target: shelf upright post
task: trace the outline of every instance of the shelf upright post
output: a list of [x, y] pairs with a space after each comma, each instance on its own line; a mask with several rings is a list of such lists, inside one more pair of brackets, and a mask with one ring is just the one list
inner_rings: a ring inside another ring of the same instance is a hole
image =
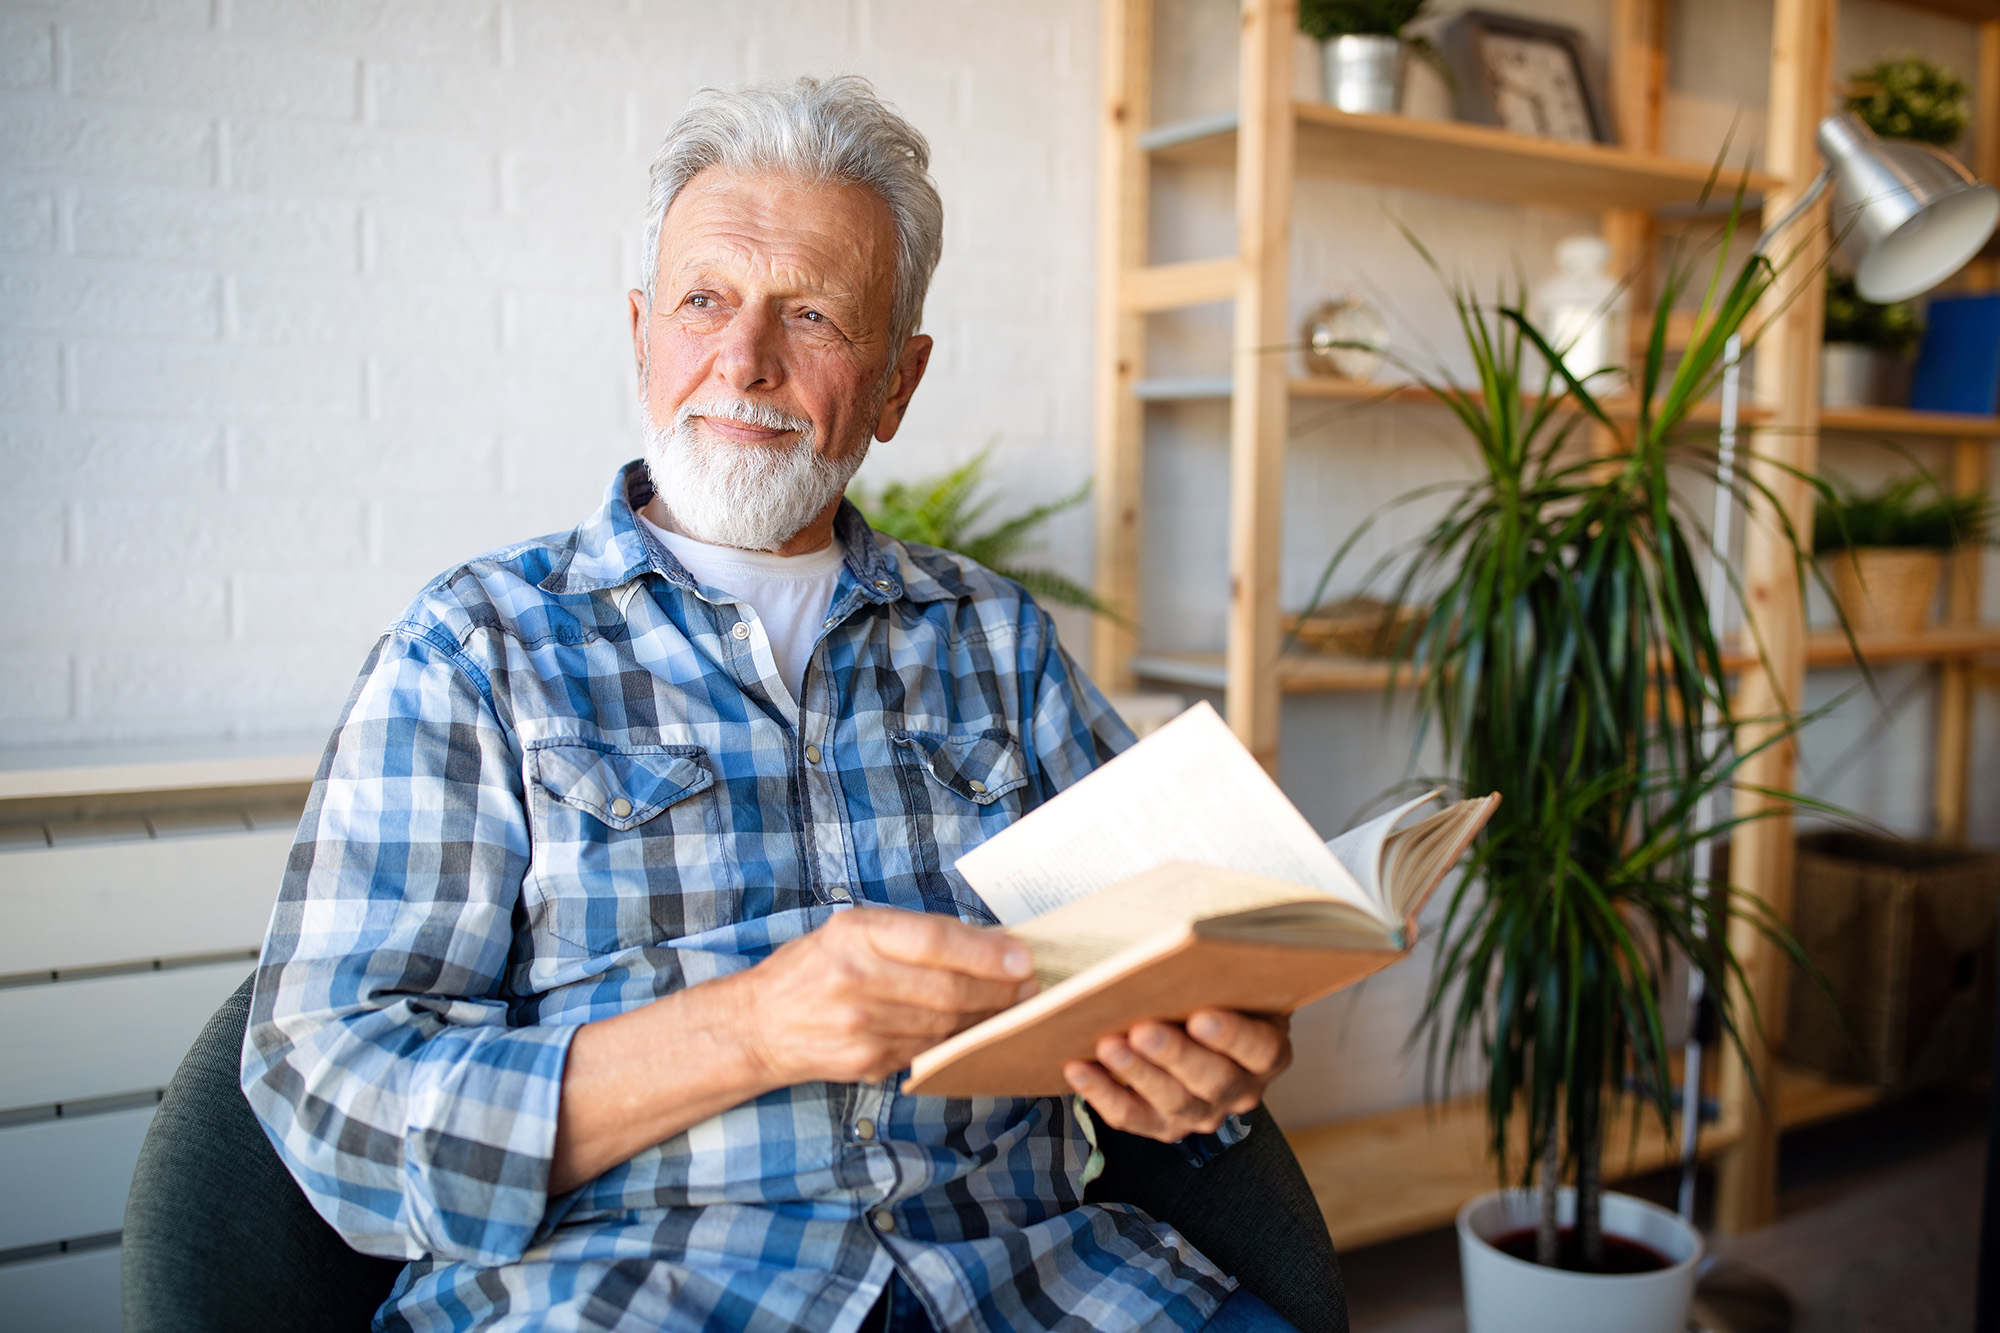
[[1143, 373], [1144, 314], [1126, 296], [1126, 276], [1146, 265], [1149, 161], [1138, 140], [1150, 119], [1153, 0], [1102, 0], [1101, 105], [1098, 217], [1095, 443], [1096, 534], [1095, 591], [1126, 619], [1122, 624], [1105, 616], [1093, 617], [1091, 670], [1099, 686], [1111, 691], [1131, 690], [1139, 604], [1140, 510], [1143, 475], [1143, 408], [1134, 391]]
[[[1979, 179], [1989, 182], [2000, 180], [2000, 19], [1991, 19], [1978, 24], [1978, 51], [1975, 83], [1974, 172]], [[1972, 288], [1976, 290], [2000, 289], [2000, 259], [1977, 259], [1967, 266], [1965, 273]]]
[[[1941, 666], [1940, 679], [1937, 768], [1934, 789], [1936, 836], [1947, 844], [1964, 842], [1969, 816], [1969, 776], [1973, 725], [1972, 692], [1977, 667], [1971, 658], [1948, 658]], [[1984, 181], [2000, 180], [2000, 19], [1980, 23], [1974, 151], [1976, 174]], [[1952, 554], [1947, 599], [1947, 622], [1955, 626], [1976, 625], [1980, 616], [1983, 550], [1971, 545]], [[1960, 494], [1984, 494], [1987, 484], [1987, 439], [1965, 438], [1954, 443], [1953, 489]], [[1982, 260], [1968, 266], [1967, 277], [1975, 290], [2000, 288], [2000, 261]]]
[[[1972, 735], [1972, 659], [1960, 656], [1945, 659], [1940, 665], [1936, 769], [1934, 785], [1935, 827], [1939, 842], [1959, 845], [1965, 840], [1969, 815], [1969, 782]], [[1946, 623], [1957, 628], [1974, 626], [1979, 620], [1983, 548], [1970, 542], [1950, 554], [1948, 574]], [[1958, 494], [1982, 495], [1986, 488], [1987, 440], [1970, 438], [1954, 441], [1952, 488]]]
[[1277, 677], [1279, 647], [1278, 597], [1288, 404], [1288, 268], [1295, 125], [1293, 85], [1297, 0], [1242, 0], [1239, 52], [1239, 127], [1236, 186], [1237, 275], [1233, 331], [1233, 388], [1230, 443], [1230, 593], [1226, 663], [1226, 711], [1232, 729], [1269, 772], [1277, 773], [1281, 697]]
[[[1811, 532], [1812, 489], [1798, 474], [1815, 472], [1818, 454], [1820, 337], [1824, 298], [1820, 261], [1828, 233], [1825, 201], [1804, 212], [1770, 248], [1782, 277], [1770, 296], [1757, 351], [1756, 394], [1771, 416], [1754, 431], [1745, 468], [1766, 490], [1754, 497], [1746, 523], [1743, 583], [1747, 615], [1756, 619], [1767, 656], [1744, 666], [1738, 692], [1739, 748], [1750, 749], [1768, 739], [1801, 704], [1805, 662], [1804, 610], [1791, 550], [1773, 503], [1796, 532]], [[1775, 1219], [1778, 1122], [1774, 1100], [1776, 1065], [1772, 1049], [1783, 1032], [1788, 963], [1739, 912], [1731, 917], [1731, 942], [1745, 962], [1748, 989], [1737, 988], [1738, 1013], [1758, 1018], [1743, 1035], [1747, 1061], [1722, 1061], [1721, 1099], [1724, 1116], [1739, 1115], [1743, 1136], [1720, 1162], [1715, 1219], [1720, 1232], [1735, 1235]], [[1815, 135], [1831, 89], [1835, 0], [1775, 0], [1765, 167], [1783, 182], [1765, 201], [1766, 217], [1780, 217], [1809, 185], [1820, 167]], [[1747, 758], [1738, 773], [1735, 803], [1738, 815], [1771, 811], [1732, 833], [1731, 878], [1735, 892], [1761, 900], [1782, 918], [1789, 918], [1794, 856], [1792, 819], [1759, 790], [1789, 790], [1795, 770], [1795, 746], [1786, 740]]]
[[[1621, 148], [1656, 155], [1660, 149], [1665, 73], [1665, 21], [1667, 0], [1615, 0], [1611, 28], [1611, 94]], [[1603, 214], [1603, 236], [1611, 251], [1611, 272], [1629, 280], [1626, 364], [1639, 365], [1653, 300], [1653, 264], [1657, 227], [1651, 211], [1643, 209], [1614, 209]]]

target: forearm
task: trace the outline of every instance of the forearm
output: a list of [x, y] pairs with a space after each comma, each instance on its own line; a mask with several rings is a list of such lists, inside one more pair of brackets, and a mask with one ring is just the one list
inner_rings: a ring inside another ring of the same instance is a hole
[[564, 1069], [548, 1190], [551, 1195], [563, 1193], [713, 1116], [783, 1085], [753, 1055], [744, 1024], [755, 1019], [750, 973], [745, 973], [696, 985], [624, 1014], [585, 1025], [575, 1033]]

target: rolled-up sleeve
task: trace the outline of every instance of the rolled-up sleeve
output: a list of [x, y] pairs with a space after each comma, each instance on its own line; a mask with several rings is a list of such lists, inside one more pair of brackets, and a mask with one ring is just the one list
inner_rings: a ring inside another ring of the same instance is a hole
[[395, 1258], [433, 1256], [490, 1265], [517, 1260], [543, 1225], [563, 1066], [574, 1026], [513, 1026], [503, 987], [530, 844], [518, 748], [493, 708], [488, 680], [439, 628], [403, 624], [384, 636], [366, 663], [313, 786], [260, 961], [242, 1064], [243, 1091], [267, 1134], [319, 1213], [359, 1251]]

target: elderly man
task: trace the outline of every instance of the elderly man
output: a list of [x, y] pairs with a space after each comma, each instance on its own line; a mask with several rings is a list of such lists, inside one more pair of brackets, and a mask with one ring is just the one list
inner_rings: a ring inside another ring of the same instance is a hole
[[[933, 346], [917, 327], [943, 224], [923, 138], [852, 78], [695, 98], [654, 162], [644, 290], [629, 295], [646, 430], [645, 457], [614, 476], [602, 507], [574, 531], [489, 552], [435, 579], [373, 648], [326, 753], [292, 855], [260, 967], [241, 1073], [245, 1094], [314, 1206], [358, 1249], [411, 1261], [377, 1323], [394, 1329], [976, 1328], [1287, 1327], [1171, 1229], [1130, 1208], [1080, 1203], [1090, 1118], [1073, 1100], [939, 1100], [898, 1094], [897, 1076], [916, 1052], [1030, 992], [1030, 964], [951, 867], [956, 857], [1103, 762], [1130, 735], [1062, 652], [1049, 619], [1020, 588], [959, 557], [878, 537], [841, 495], [872, 440], [895, 435]], [[1213, 1011], [1108, 1037], [1067, 1075], [1101, 1122], [1164, 1141], [1235, 1135], [1290, 1051], [1282, 1025]]]

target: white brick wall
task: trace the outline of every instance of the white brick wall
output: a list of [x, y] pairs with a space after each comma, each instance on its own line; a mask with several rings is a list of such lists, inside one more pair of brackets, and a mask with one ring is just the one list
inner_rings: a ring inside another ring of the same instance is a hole
[[[433, 573], [490, 545], [572, 524], [594, 505], [614, 465], [638, 452], [623, 294], [635, 279], [646, 165], [663, 129], [696, 86], [811, 72], [865, 73], [932, 138], [948, 214], [947, 251], [928, 314], [941, 352], [902, 437], [870, 464], [871, 472], [930, 472], [997, 438], [999, 480], [1022, 503], [1070, 489], [1087, 473], [1096, 13], [1072, 0], [814, 0], [768, 5], [606, 0], [7, 0], [0, 4], [0, 570], [7, 612], [0, 635], [0, 745], [241, 734], [327, 726], [371, 638]], [[1050, 559], [1081, 573], [1089, 520], [1073, 513], [1054, 532]]]

